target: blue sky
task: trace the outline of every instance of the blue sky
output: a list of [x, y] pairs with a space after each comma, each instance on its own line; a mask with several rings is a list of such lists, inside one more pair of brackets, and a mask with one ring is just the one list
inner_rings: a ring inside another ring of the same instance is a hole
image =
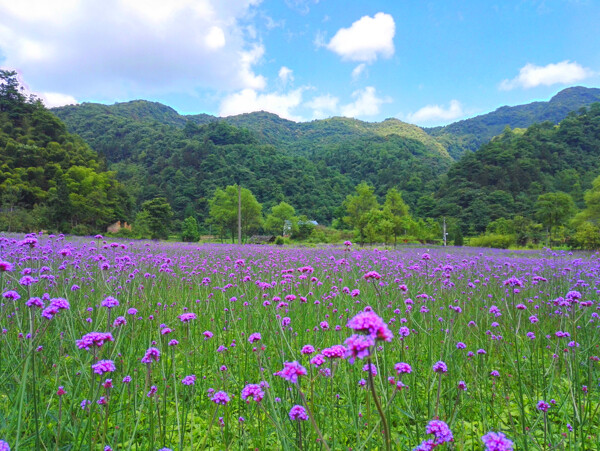
[[185, 114], [206, 113], [225, 116], [264, 109], [293, 120], [303, 121], [334, 116], [346, 116], [374, 122], [393, 117], [423, 126], [439, 125], [491, 111], [500, 106], [546, 100], [565, 87], [578, 85], [600, 87], [600, 33], [596, 32], [600, 17], [600, 2], [593, 0], [441, 0], [435, 1], [393, 0], [18, 0], [0, 0], [0, 67], [18, 70], [29, 91], [39, 94], [49, 106], [80, 102], [114, 103], [138, 98], [162, 102]]

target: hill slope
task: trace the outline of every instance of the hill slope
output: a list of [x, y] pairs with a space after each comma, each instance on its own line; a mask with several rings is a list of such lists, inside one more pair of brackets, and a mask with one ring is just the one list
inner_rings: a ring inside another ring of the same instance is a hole
[[466, 151], [474, 151], [497, 135], [501, 134], [506, 127], [515, 128], [526, 128], [536, 123], [547, 121], [557, 124], [566, 117], [568, 113], [590, 105], [595, 102], [600, 102], [600, 88], [570, 87], [559, 92], [547, 102], [536, 102], [515, 106], [504, 106], [492, 112], [450, 124], [446, 126], [425, 129], [429, 134], [437, 139], [448, 151], [453, 158], [457, 158]]

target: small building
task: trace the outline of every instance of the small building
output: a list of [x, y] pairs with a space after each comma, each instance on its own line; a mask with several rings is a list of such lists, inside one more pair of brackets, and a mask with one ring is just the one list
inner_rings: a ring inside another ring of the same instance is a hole
[[107, 227], [107, 233], [117, 233], [122, 229], [126, 229], [131, 231], [132, 227], [132, 226], [125, 221], [121, 222], [122, 221], [117, 221]]

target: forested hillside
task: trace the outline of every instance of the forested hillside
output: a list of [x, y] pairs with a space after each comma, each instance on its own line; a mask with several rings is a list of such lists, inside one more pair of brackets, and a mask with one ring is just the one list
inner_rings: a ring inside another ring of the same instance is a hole
[[[539, 197], [551, 193], [562, 193], [571, 197], [574, 207], [584, 208], [584, 192], [592, 187], [592, 182], [600, 173], [600, 104], [596, 103], [589, 108], [570, 114], [557, 126], [549, 122], [534, 125], [525, 130], [506, 131], [474, 153], [468, 153], [449, 170], [436, 196], [436, 207], [433, 214], [458, 218], [464, 230], [474, 233], [484, 232], [490, 222], [502, 218], [512, 218], [518, 215], [526, 218], [543, 220], [539, 210]], [[576, 211], [572, 208], [571, 215]]]
[[106, 172], [104, 164], [97, 154], [78, 136], [68, 133], [64, 124], [51, 113], [34, 97], [26, 97], [18, 85], [15, 72], [0, 70], [0, 187], [1, 201], [0, 229], [11, 231], [29, 231], [43, 228], [84, 233], [102, 229], [116, 219], [123, 219], [129, 215], [131, 203], [125, 189], [116, 179], [113, 172]]
[[[106, 158], [120, 180], [128, 186], [138, 205], [156, 196], [165, 196], [180, 220], [194, 211], [202, 218], [208, 213], [207, 200], [217, 188], [235, 183], [236, 177], [268, 208], [284, 200], [293, 205], [299, 213], [326, 224], [343, 214], [339, 209], [344, 198], [363, 180], [376, 186], [376, 193], [381, 199], [392, 186], [401, 189], [408, 204], [413, 208], [420, 197], [434, 192], [437, 178], [449, 168], [452, 160], [442, 147], [419, 128], [391, 119], [380, 124], [370, 124], [351, 119], [337, 118], [305, 124], [297, 124], [268, 113], [254, 113], [221, 120], [209, 120], [204, 116], [187, 116], [190, 120], [184, 124], [172, 109], [156, 103], [137, 101], [109, 106], [88, 103], [54, 109], [54, 113], [65, 121], [70, 130], [77, 133]], [[250, 121], [254, 124], [253, 131], [243, 126]]]
[[569, 113], [590, 105], [595, 102], [600, 102], [600, 88], [571, 87], [561, 91], [547, 102], [536, 102], [515, 106], [504, 106], [492, 112], [453, 123], [443, 127], [424, 129], [439, 141], [455, 159], [467, 151], [475, 151], [495, 136], [500, 134], [506, 127], [515, 128], [526, 128], [533, 124], [548, 121], [556, 124], [563, 120]]

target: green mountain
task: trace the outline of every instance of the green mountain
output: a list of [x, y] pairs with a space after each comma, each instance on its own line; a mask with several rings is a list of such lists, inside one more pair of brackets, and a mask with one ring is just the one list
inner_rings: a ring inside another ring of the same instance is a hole
[[130, 201], [125, 189], [115, 178], [114, 173], [108, 172], [102, 159], [79, 137], [68, 132], [64, 123], [46, 109], [41, 102], [33, 97], [26, 98], [20, 91], [15, 72], [0, 70], [0, 230], [25, 231], [47, 229], [85, 233], [102, 229], [115, 220], [126, 218], [129, 213]]
[[166, 196], [180, 219], [192, 210], [203, 216], [207, 213], [207, 202], [216, 188], [231, 184], [238, 173], [243, 182], [267, 208], [285, 199], [301, 213], [324, 223], [329, 223], [340, 214], [338, 210], [343, 200], [359, 182], [367, 181], [377, 188], [376, 193], [382, 197], [391, 186], [402, 190], [407, 203], [414, 207], [419, 197], [434, 190], [437, 178], [449, 168], [452, 160], [443, 147], [419, 128], [393, 119], [374, 124], [343, 118], [303, 123], [288, 121], [270, 113], [260, 112], [220, 119], [207, 115], [181, 116], [168, 107], [153, 102], [135, 101], [110, 106], [87, 103], [53, 109], [54, 113], [66, 123], [69, 130], [80, 135], [93, 148], [104, 156], [121, 181], [129, 187], [138, 205], [157, 195]]
[[507, 130], [484, 145], [477, 152], [465, 154], [443, 177], [441, 186], [436, 195], [436, 205], [434, 215], [458, 218], [464, 230], [478, 233], [484, 231], [489, 222], [501, 218], [511, 218], [517, 215], [529, 218], [535, 218], [535, 204], [539, 196], [545, 193], [561, 192], [570, 195], [579, 208], [584, 207], [584, 191], [591, 187], [592, 180], [600, 174], [600, 103], [595, 103], [590, 108], [572, 112], [557, 126], [549, 121], [531, 126], [524, 130]]
[[600, 102], [600, 88], [570, 87], [559, 92], [547, 102], [536, 102], [515, 106], [504, 106], [492, 112], [450, 124], [443, 127], [428, 128], [424, 130], [439, 141], [448, 151], [453, 158], [457, 158], [466, 151], [476, 151], [482, 145], [503, 132], [506, 127], [515, 128], [526, 128], [534, 124], [549, 121], [556, 124], [563, 120], [571, 111], [576, 111], [595, 102]]

